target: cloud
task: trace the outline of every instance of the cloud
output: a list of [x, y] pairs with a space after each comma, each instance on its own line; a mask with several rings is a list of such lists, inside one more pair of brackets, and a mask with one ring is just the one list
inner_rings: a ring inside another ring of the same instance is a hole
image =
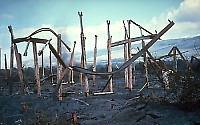
[[9, 14], [5, 14], [7, 13], [1, 15], [1, 17], [5, 19], [10, 19], [14, 18], [14, 16]]
[[200, 1], [198, 0], [186, 0], [181, 3], [180, 4], [178, 8], [171, 9], [166, 12], [162, 13], [161, 15], [157, 17], [153, 17], [150, 23], [149, 24], [145, 24], [145, 28], [146, 27], [153, 30], [155, 27], [159, 31], [167, 24], [167, 20], [169, 19], [174, 21], [175, 23], [175, 24], [170, 30], [170, 31], [165, 34], [162, 38], [166, 39], [177, 38], [187, 37], [190, 36], [190, 37], [194, 36], [199, 35], [200, 29], [200, 15], [199, 11], [200, 5]]
[[199, 22], [200, 20], [200, 15], [199, 11], [200, 5], [200, 1], [198, 0], [185, 0], [185, 1], [181, 3], [178, 9], [176, 9], [171, 13], [169, 13], [169, 16], [173, 16], [171, 17], [174, 18], [175, 21], [180, 22]]

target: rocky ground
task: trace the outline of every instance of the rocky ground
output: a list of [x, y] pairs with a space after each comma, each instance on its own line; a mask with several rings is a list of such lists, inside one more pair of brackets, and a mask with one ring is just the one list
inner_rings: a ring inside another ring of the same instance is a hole
[[[48, 124], [53, 125], [57, 124], [62, 125], [71, 125], [75, 124], [86, 125], [106, 125], [108, 124], [121, 125], [131, 124], [138, 125], [196, 125], [200, 124], [200, 109], [196, 108], [192, 110], [185, 110], [185, 108], [179, 104], [177, 104], [177, 100], [175, 96], [168, 90], [164, 90], [159, 83], [155, 82], [150, 83], [151, 88], [147, 89], [147, 87], [140, 92], [137, 91], [144, 85], [138, 83], [145, 83], [141, 80], [137, 80], [138, 85], [134, 85], [133, 91], [126, 90], [124, 87], [124, 79], [114, 79], [113, 84], [114, 94], [110, 94], [94, 96], [93, 93], [95, 92], [99, 92], [101, 88], [105, 85], [106, 80], [102, 79], [98, 79], [97, 85], [92, 87], [92, 83], [90, 80], [90, 96], [85, 98], [84, 93], [84, 86], [76, 84], [70, 87], [63, 86], [63, 92], [65, 93], [62, 101], [56, 101], [51, 98], [51, 94], [52, 88], [44, 87], [43, 85], [42, 98], [37, 98], [37, 96], [30, 88], [30, 93], [24, 96], [20, 95], [18, 90], [15, 90], [15, 92], [12, 96], [8, 95], [8, 90], [4, 88], [1, 88], [0, 95], [0, 124], [5, 125], [43, 125]], [[66, 94], [68, 92], [72, 92], [72, 94]]]

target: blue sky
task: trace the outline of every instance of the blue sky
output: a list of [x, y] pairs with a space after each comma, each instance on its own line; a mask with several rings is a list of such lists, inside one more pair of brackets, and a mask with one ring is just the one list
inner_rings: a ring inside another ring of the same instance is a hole
[[[58, 33], [62, 34], [62, 38], [69, 46], [73, 47], [73, 41], [77, 41], [76, 51], [80, 51], [80, 28], [78, 11], [83, 11], [83, 19], [84, 33], [86, 37], [86, 50], [92, 50], [94, 47], [94, 35], [98, 35], [98, 48], [106, 48], [107, 40], [107, 27], [106, 20], [110, 20], [111, 22], [110, 30], [113, 42], [124, 39], [124, 32], [122, 20], [132, 19], [133, 20], [147, 29], [153, 32], [157, 29], [158, 33], [164, 26], [168, 24], [168, 19], [173, 20], [176, 24], [171, 30], [162, 37], [162, 39], [169, 39], [195, 36], [199, 35], [200, 29], [200, 1], [198, 0], [135, 0], [0, 0], [0, 48], [2, 48], [2, 54], [6, 54], [9, 59], [10, 35], [7, 28], [8, 25], [12, 25], [15, 33], [15, 38], [28, 36], [30, 34], [34, 31], [42, 27], [46, 27], [51, 28]], [[48, 39], [53, 38], [52, 44], [56, 46], [56, 39], [50, 33], [43, 33], [36, 36]], [[139, 34], [139, 28], [132, 26], [131, 29], [132, 31], [131, 36], [136, 38]], [[18, 45], [20, 53], [23, 53], [26, 43], [22, 43]], [[24, 57], [24, 60], [32, 58], [32, 49], [29, 48], [29, 52], [28, 57]], [[38, 45], [38, 50], [44, 46], [42, 45]], [[44, 51], [48, 53], [49, 49]]]

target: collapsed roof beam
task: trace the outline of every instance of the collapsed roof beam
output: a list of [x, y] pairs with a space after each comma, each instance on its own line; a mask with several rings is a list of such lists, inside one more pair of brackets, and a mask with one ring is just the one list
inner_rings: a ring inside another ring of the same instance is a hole
[[[136, 42], [137, 41], [149, 39], [153, 39], [156, 34], [152, 34], [152, 35], [143, 36], [139, 37], [131, 38], [131, 42]], [[122, 40], [117, 42], [111, 43], [111, 47], [113, 47], [126, 44], [127, 42], [128, 44], [128, 39], [124, 39], [126, 40]]]

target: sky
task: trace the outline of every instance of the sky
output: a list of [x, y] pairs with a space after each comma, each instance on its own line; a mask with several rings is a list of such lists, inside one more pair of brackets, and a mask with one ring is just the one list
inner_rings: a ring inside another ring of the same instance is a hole
[[[77, 42], [75, 52], [81, 52], [80, 32], [81, 33], [78, 11], [83, 13], [83, 25], [84, 35], [86, 38], [86, 50], [93, 50], [95, 42], [95, 35], [99, 36], [98, 37], [97, 49], [106, 48], [108, 36], [107, 35], [107, 25], [106, 20], [110, 20], [110, 33], [112, 37], [112, 42], [115, 42], [124, 39], [124, 29], [122, 21], [125, 20], [125, 22], [130, 19], [136, 22], [154, 34], [156, 29], [158, 32], [164, 28], [168, 23], [168, 19], [174, 21], [175, 24], [161, 39], [173, 39], [200, 35], [200, 0], [130, 0], [0, 0], [0, 47], [3, 54], [6, 54], [9, 60], [10, 54], [10, 35], [7, 26], [12, 25], [14, 32], [15, 38], [26, 37], [39, 28], [51, 28], [58, 34], [62, 34], [62, 38], [72, 49], [74, 40]], [[46, 32], [36, 35], [35, 37], [49, 39], [53, 38], [51, 43], [56, 47], [56, 38], [51, 33]], [[140, 31], [138, 27], [131, 25], [131, 37], [136, 37], [140, 36]], [[18, 43], [19, 52], [23, 54], [27, 43]], [[30, 45], [27, 57], [23, 57], [23, 60], [33, 58], [31, 46]], [[38, 51], [45, 45], [38, 44]], [[45, 55], [48, 56], [49, 50], [45, 48]], [[4, 58], [2, 54], [1, 59], [2, 61]], [[62, 51], [67, 51], [64, 47]], [[5, 64], [1, 63], [2, 67]]]

